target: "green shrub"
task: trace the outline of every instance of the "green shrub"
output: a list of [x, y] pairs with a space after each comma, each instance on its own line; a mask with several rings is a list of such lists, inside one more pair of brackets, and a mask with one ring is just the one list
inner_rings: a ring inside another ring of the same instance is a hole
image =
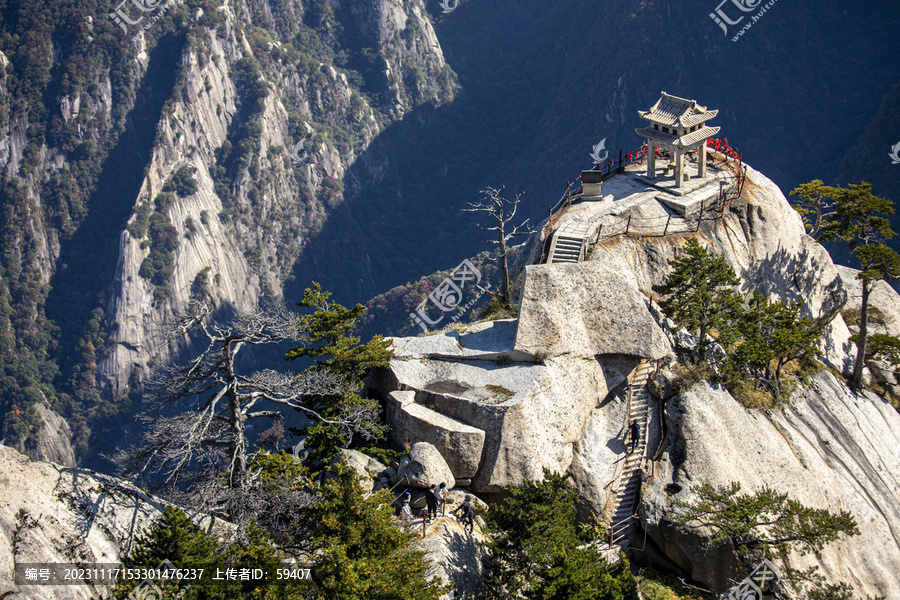
[[162, 188], [163, 192], [174, 192], [180, 197], [186, 197], [195, 193], [198, 189], [198, 184], [193, 175], [196, 171], [195, 167], [188, 165], [179, 169], [166, 184]]

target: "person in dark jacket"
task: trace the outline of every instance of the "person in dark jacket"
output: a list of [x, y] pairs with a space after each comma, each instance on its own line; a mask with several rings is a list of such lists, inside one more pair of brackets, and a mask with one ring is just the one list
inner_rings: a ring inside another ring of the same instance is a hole
[[634, 452], [639, 442], [640, 436], [640, 431], [639, 426], [637, 420], [633, 420], [629, 426], [631, 441], [631, 452]]
[[469, 534], [473, 533], [474, 523], [474, 518], [475, 514], [471, 502], [471, 495], [466, 495], [462, 503], [455, 509], [451, 512], [455, 514], [462, 511], [462, 514], [458, 517], [460, 522], [463, 523], [464, 527], [468, 529]]
[[428, 520], [432, 518], [436, 518], [437, 514], [437, 506], [436, 485], [432, 483], [430, 487], [427, 491], [426, 489], [425, 498], [429, 515]]

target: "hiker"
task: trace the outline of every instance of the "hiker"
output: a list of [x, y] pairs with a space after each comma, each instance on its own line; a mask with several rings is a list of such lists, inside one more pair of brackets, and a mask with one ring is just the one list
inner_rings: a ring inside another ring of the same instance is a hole
[[414, 518], [409, 505], [409, 501], [404, 500], [403, 505], [401, 511], [401, 518], [402, 522], [406, 523], [410, 522], [414, 520]]
[[445, 482], [441, 482], [437, 488], [436, 495], [441, 512], [441, 516], [445, 516], [446, 493], [447, 491]]
[[640, 436], [639, 426], [636, 419], [631, 422], [630, 427], [629, 426], [632, 446], [631, 447], [631, 452], [634, 452], [638, 444]]
[[[404, 504], [411, 502], [411, 494], [408, 489], [398, 497], [395, 501], [400, 503], [401, 507]], [[396, 506], [396, 504], [392, 503], [392, 506]]]
[[430, 518], [436, 518], [437, 512], [437, 505], [436, 486], [435, 484], [431, 484], [430, 488], [425, 492], [425, 497], [428, 511]]
[[473, 532], [475, 514], [471, 502], [471, 495], [466, 495], [462, 503], [455, 509], [451, 512], [455, 514], [462, 510], [462, 515], [457, 517], [464, 526], [465, 529], [467, 525], [469, 535]]

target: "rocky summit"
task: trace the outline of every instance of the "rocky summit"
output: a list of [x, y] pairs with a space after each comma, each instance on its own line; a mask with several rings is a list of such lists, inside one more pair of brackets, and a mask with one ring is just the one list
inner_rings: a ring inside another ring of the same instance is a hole
[[[641, 231], [635, 224], [657, 218], [664, 203], [635, 169], [619, 174], [603, 184], [611, 193], [573, 199], [567, 208], [554, 214], [524, 253], [531, 261], [524, 269], [518, 318], [480, 323], [463, 328], [392, 340], [396, 351], [389, 368], [378, 372], [371, 382], [383, 399], [397, 444], [430, 443], [440, 452], [456, 478], [471, 480], [469, 489], [487, 499], [525, 481], [542, 478], [543, 469], [569, 474], [579, 491], [582, 516], [595, 515], [613, 524], [628, 521], [622, 547], [639, 549], [653, 564], [685, 573], [711, 590], [724, 591], [738, 578], [735, 557], [697, 532], [688, 533], [673, 526], [678, 509], [672, 500], [692, 501], [699, 486], [738, 483], [749, 493], [770, 486], [813, 508], [852, 511], [862, 535], [839, 540], [816, 557], [793, 557], [793, 567], [817, 566], [829, 582], [848, 581], [860, 595], [900, 598], [900, 413], [875, 393], [854, 394], [835, 373], [849, 373], [856, 352], [845, 316], [860, 301], [856, 271], [835, 267], [826, 250], [806, 234], [802, 221], [775, 184], [748, 166], [742, 190], [707, 218], [691, 220], [689, 211], [665, 220], [667, 231]], [[805, 314], [824, 327], [819, 350], [824, 369], [800, 384], [782, 409], [749, 409], [716, 384], [700, 383], [678, 393], [671, 368], [677, 354], [697, 340], [664, 316], [653, 299], [652, 287], [665, 281], [672, 260], [690, 237], [725, 257], [740, 278], [742, 292], [757, 289], [778, 299], [802, 300]], [[576, 219], [583, 235], [582, 260], [556, 263], [545, 259], [554, 232], [563, 231]], [[884, 312], [877, 326], [892, 336], [899, 334], [896, 313], [900, 298], [888, 285], [879, 285], [871, 301]], [[637, 419], [643, 432], [635, 453], [625, 447], [629, 423]], [[883, 372], [866, 371], [869, 378], [892, 378], [888, 368]]]

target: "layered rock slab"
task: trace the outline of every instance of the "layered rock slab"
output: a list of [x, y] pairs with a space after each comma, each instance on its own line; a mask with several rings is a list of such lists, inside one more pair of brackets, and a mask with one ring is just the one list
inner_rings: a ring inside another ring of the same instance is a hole
[[415, 403], [415, 392], [407, 391], [396, 391], [388, 394], [386, 411], [388, 422], [392, 423], [391, 434], [396, 444], [401, 446], [406, 443], [428, 442], [434, 445], [444, 458], [455, 479], [471, 479], [477, 472], [480, 462], [485, 439], [484, 431]]
[[[385, 402], [396, 407], [403, 398], [403, 407], [420, 406], [484, 433], [484, 441], [477, 472], [472, 478], [471, 489], [477, 493], [503, 492], [510, 485], [520, 485], [526, 480], [541, 480], [544, 467], [557, 472], [566, 472], [575, 457], [576, 445], [584, 436], [591, 417], [613, 388], [621, 385], [640, 359], [620, 355], [549, 358], [542, 364], [530, 363], [499, 364], [481, 360], [464, 361], [433, 358], [424, 342], [431, 340], [437, 353], [441, 353], [447, 344], [446, 336], [436, 335], [420, 339], [417, 354], [407, 353], [391, 361], [390, 368], [379, 372], [373, 384], [385, 397], [394, 391], [393, 399]], [[461, 460], [476, 463], [474, 447], [468, 447], [473, 453], [450, 456], [453, 452], [445, 446], [443, 452], [449, 464]]]
[[542, 265], [530, 265], [526, 269], [515, 349], [547, 356], [624, 354], [649, 359], [658, 359], [668, 354], [669, 348], [665, 335], [649, 312], [646, 299], [634, 285], [616, 269], [601, 261], [589, 261], [579, 263]]

